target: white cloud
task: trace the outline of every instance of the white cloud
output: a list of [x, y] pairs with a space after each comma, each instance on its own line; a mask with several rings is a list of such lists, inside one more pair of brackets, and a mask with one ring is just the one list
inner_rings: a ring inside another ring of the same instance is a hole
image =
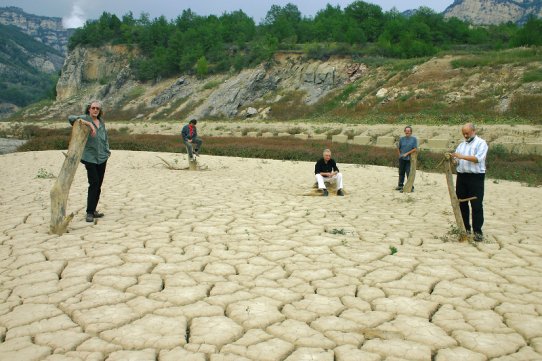
[[72, 6], [71, 14], [67, 17], [63, 17], [62, 21], [64, 28], [78, 28], [83, 26], [86, 20], [84, 16], [84, 13], [80, 6], [76, 3]]

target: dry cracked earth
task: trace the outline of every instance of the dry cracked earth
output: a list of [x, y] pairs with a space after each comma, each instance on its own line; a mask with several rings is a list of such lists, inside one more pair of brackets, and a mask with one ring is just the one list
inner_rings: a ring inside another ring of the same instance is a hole
[[486, 180], [484, 242], [458, 243], [450, 232], [453, 218], [443, 175], [418, 173], [412, 195], [392, 191], [397, 182], [396, 169], [339, 164], [345, 178], [346, 197], [307, 197], [313, 181], [313, 163], [201, 156], [200, 161], [208, 170], [196, 172], [168, 170], [156, 156], [185, 163], [183, 155], [114, 151], [109, 161], [99, 209], [107, 215], [95, 224], [85, 222], [86, 173], [80, 166], [71, 190], [67, 209], [76, 215], [65, 235], [49, 235], [49, 192], [64, 158], [60, 151], [12, 153], [0, 157], [0, 360], [82, 360], [291, 361], [510, 360], [542, 360], [542, 235], [541, 189], [510, 182]]

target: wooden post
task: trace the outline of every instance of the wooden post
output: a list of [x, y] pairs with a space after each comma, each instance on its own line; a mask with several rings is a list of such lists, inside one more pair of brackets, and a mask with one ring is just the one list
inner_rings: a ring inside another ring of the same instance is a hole
[[194, 171], [198, 170], [197, 158], [195, 157], [192, 158], [194, 159], [190, 159], [189, 157], [189, 169], [190, 171]]
[[[459, 233], [459, 241], [462, 242], [467, 240], [467, 234], [466, 229], [464, 225], [459, 205], [460, 201], [457, 197], [455, 190], [452, 171], [453, 159], [450, 153], [445, 153], [444, 155], [445, 157], [444, 164], [447, 183], [449, 193], [452, 207], [456, 222]], [[464, 201], [469, 201], [467, 200], [461, 200]]]
[[417, 152], [413, 152], [410, 156], [411, 160], [410, 161], [410, 169], [408, 177], [404, 187], [403, 188], [403, 193], [411, 193], [413, 186], [413, 184], [415, 179], [417, 163]]
[[184, 146], [186, 147], [186, 152], [188, 159], [189, 165], [188, 169], [191, 171], [195, 171], [198, 170], [197, 159], [197, 157], [193, 156], [191, 160], [189, 153], [188, 146]]
[[50, 192], [51, 202], [51, 215], [50, 232], [61, 236], [67, 229], [68, 224], [74, 217], [73, 213], [66, 217], [66, 210], [68, 197], [70, 189], [72, 183], [84, 149], [90, 131], [88, 127], [83, 125], [80, 118], [73, 123], [72, 131], [67, 154], [59, 174]]

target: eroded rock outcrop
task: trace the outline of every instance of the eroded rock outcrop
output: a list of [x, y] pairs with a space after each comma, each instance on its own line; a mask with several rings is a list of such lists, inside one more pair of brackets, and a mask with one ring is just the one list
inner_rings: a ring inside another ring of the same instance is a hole
[[531, 14], [537, 17], [542, 17], [542, 2], [538, 0], [525, 0], [521, 1], [507, 0], [456, 0], [443, 12], [446, 18], [455, 17], [476, 24], [486, 25], [493, 24], [499, 24], [508, 22], [519, 23], [524, 23]]

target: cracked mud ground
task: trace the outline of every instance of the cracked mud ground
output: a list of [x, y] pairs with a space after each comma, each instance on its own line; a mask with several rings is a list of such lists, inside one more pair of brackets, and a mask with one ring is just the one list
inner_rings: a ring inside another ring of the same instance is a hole
[[542, 360], [542, 189], [511, 182], [486, 180], [484, 243], [458, 243], [450, 232], [453, 221], [444, 175], [418, 172], [413, 195], [393, 192], [397, 179], [395, 168], [339, 164], [345, 178], [346, 197], [304, 197], [313, 184], [313, 163], [201, 156], [208, 170], [197, 172], [165, 170], [157, 156], [186, 163], [179, 154], [114, 151], [109, 161], [99, 209], [107, 215], [95, 224], [85, 223], [86, 173], [80, 166], [70, 192], [68, 211], [77, 213], [64, 236], [49, 235], [49, 191], [53, 183], [43, 170], [57, 174], [65, 157], [58, 151], [5, 154], [0, 159], [0, 360], [161, 360], [263, 361], [438, 360]]

